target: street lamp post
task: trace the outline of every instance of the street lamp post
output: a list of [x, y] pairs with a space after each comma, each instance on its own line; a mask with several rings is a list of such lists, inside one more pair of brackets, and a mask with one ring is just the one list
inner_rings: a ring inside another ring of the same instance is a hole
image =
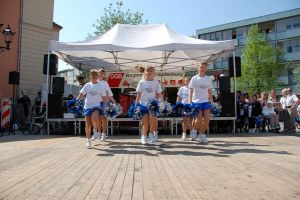
[[[15, 33], [15, 31], [14, 33], [8, 24], [7, 27], [1, 31], [1, 32], [4, 37], [5, 46], [0, 46], [0, 53], [10, 49], [10, 45], [13, 39], [13, 37]], [[0, 23], [0, 28], [2, 28], [3, 24]]]

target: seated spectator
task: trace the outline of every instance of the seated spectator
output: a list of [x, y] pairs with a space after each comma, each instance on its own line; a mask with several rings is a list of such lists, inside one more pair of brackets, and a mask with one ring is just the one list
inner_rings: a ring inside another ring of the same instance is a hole
[[[271, 129], [270, 131], [273, 132], [277, 132], [277, 133], [279, 132], [278, 125], [279, 124], [278, 119], [276, 116], [276, 115], [273, 105], [272, 107], [272, 102], [270, 101], [269, 100], [263, 108], [262, 113], [264, 118], [268, 119], [269, 123], [270, 123]], [[264, 130], [264, 126], [263, 124], [263, 128]]]
[[249, 133], [255, 133], [257, 128], [261, 128], [260, 127], [257, 123], [256, 125], [256, 118], [257, 118], [262, 115], [262, 110], [260, 102], [258, 102], [257, 98], [257, 94], [254, 94], [249, 102], [248, 111], [249, 130]]

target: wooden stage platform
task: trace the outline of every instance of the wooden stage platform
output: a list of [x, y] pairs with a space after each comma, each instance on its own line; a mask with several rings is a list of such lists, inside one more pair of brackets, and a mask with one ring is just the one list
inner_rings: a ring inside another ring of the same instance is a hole
[[160, 141], [153, 145], [142, 146], [137, 136], [120, 137], [116, 136], [111, 137], [105, 142], [94, 142], [92, 149], [85, 149], [85, 139], [81, 137], [43, 136], [25, 136], [21, 135], [5, 136], [0, 138], [0, 199], [24, 200], [61, 199], [164, 199], [228, 199], [232, 200], [257, 199], [300, 199], [300, 133], [292, 135], [274, 135], [270, 134], [240, 135], [210, 135], [209, 145], [202, 145], [189, 141], [181, 141], [180, 136], [161, 136]]

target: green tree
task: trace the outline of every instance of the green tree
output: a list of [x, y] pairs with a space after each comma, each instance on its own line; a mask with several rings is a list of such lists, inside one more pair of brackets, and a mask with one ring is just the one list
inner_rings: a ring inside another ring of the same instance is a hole
[[143, 20], [143, 15], [145, 14], [135, 11], [137, 12], [132, 12], [130, 9], [124, 10], [123, 5], [124, 5], [122, 1], [117, 1], [114, 6], [111, 2], [107, 8], [104, 8], [104, 15], [99, 18], [93, 26], [97, 29], [96, 30], [93, 34], [89, 34], [88, 38], [93, 38], [99, 36], [103, 34], [113, 27], [114, 25], [118, 23], [123, 24], [134, 24], [132, 25], [141, 24], [147, 24], [149, 20]]
[[274, 88], [277, 88], [280, 83], [278, 78], [284, 67], [279, 61], [283, 55], [282, 50], [278, 48], [274, 47], [269, 43], [268, 43], [266, 34], [260, 33], [257, 25], [253, 25], [250, 29], [247, 36], [247, 42], [243, 52], [242, 72], [242, 76], [237, 79], [237, 89], [247, 91], [251, 94], [255, 92], [269, 91]]
[[300, 64], [295, 64], [295, 66], [293, 68], [293, 73], [294, 79], [297, 83], [297, 86], [300, 90]]

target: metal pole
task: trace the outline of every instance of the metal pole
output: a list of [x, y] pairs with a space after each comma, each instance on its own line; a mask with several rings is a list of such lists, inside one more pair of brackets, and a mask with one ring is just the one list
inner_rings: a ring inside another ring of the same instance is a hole
[[[49, 86], [49, 73], [50, 57], [50, 51], [48, 51], [47, 64], [47, 69], [46, 84], [46, 121], [48, 121], [48, 102]], [[47, 132], [48, 136], [50, 134], [49, 131], [49, 125], [50, 125], [48, 122]]]
[[[234, 77], [234, 98], [235, 96], [234, 101], [235, 116], [235, 120], [237, 118], [237, 101], [236, 86], [236, 69], [235, 54], [235, 50], [233, 50], [233, 61]], [[235, 121], [234, 119], [233, 122], [233, 134], [235, 134]]]

